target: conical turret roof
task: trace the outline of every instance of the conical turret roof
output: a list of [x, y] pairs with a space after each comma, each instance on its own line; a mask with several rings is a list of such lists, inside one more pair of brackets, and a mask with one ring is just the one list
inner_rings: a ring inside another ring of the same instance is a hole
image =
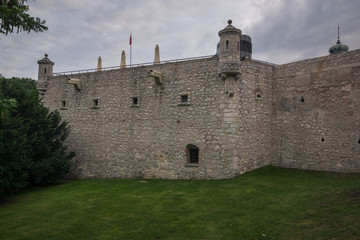
[[232, 20], [228, 20], [228, 24], [223, 30], [219, 31], [218, 35], [220, 36], [224, 33], [230, 33], [228, 32], [236, 33], [240, 35], [241, 35], [241, 32], [243, 32], [239, 29], [235, 28], [232, 24]]
[[46, 56], [37, 62], [39, 63], [37, 64], [45, 64], [43, 63], [47, 64], [50, 64], [54, 65], [54, 61], [53, 63], [48, 57], [48, 54], [43, 55]]

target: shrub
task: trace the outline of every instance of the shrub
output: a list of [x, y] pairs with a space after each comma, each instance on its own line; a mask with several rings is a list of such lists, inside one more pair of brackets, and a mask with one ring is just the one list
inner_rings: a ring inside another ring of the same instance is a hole
[[70, 159], [74, 156], [74, 152], [68, 152], [63, 143], [70, 132], [66, 122], [61, 120], [60, 114], [57, 111], [51, 112], [40, 103], [35, 81], [30, 79], [24, 79], [14, 78], [10, 79], [0, 78], [0, 99], [16, 99], [17, 105], [3, 110], [0, 121], [0, 195], [6, 195], [27, 186], [46, 183], [53, 183], [60, 179], [64, 178], [69, 171]]

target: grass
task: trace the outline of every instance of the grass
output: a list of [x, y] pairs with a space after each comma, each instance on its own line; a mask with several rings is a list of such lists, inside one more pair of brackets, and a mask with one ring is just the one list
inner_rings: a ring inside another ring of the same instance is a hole
[[235, 179], [214, 181], [182, 180], [114, 180], [116, 179], [70, 181], [57, 186], [31, 188], [0, 203], [0, 239], [68, 239], [154, 239], [266, 239], [360, 239], [360, 174], [338, 174], [266, 167], [243, 175]]

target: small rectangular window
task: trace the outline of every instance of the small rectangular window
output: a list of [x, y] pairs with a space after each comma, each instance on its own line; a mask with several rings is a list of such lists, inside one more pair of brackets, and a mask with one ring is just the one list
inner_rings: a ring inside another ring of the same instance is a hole
[[60, 109], [63, 110], [67, 109], [67, 101], [66, 100], [62, 100], [60, 104]]
[[99, 99], [93, 99], [93, 104], [92, 108], [95, 109], [101, 108], [99, 106]]
[[140, 107], [140, 98], [138, 97], [132, 97], [131, 99], [131, 103], [130, 107], [136, 107], [134, 108]]
[[138, 98], [137, 97], [133, 97], [132, 99], [133, 101], [133, 105], [138, 105]]
[[230, 41], [226, 40], [226, 49], [229, 49], [229, 42]]
[[180, 95], [179, 96], [177, 102], [178, 100], [178, 106], [189, 106], [191, 103], [191, 97], [189, 92], [183, 92], [178, 94]]
[[182, 104], [188, 103], [188, 95], [181, 95], [181, 103], [184, 103]]

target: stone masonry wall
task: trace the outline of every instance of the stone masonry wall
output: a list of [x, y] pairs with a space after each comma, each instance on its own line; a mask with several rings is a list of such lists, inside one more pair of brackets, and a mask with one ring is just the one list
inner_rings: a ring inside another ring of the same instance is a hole
[[[252, 61], [243, 62], [242, 78], [229, 85], [217, 75], [218, 57], [213, 58], [132, 68], [54, 77], [49, 80], [47, 90], [43, 100], [44, 104], [52, 110], [58, 109], [71, 128], [67, 143], [70, 149], [75, 151], [77, 155], [74, 159], [72, 173], [76, 178], [146, 178], [217, 179], [233, 177], [249, 170], [269, 164], [271, 114], [271, 90], [272, 66]], [[200, 148], [200, 162], [198, 166], [188, 166], [186, 159], [186, 147], [190, 143]], [[160, 71], [163, 75], [163, 86], [157, 85], [152, 77], [147, 74], [151, 70]], [[81, 90], [77, 90], [74, 85], [67, 82], [69, 78], [81, 79]], [[181, 103], [181, 95], [188, 95], [188, 104]], [[229, 89], [235, 93], [231, 98], [225, 91]], [[133, 97], [138, 97], [138, 105], [133, 104]], [[255, 97], [258, 92], [262, 97]], [[99, 106], [94, 106], [96, 100]]]
[[283, 65], [275, 67], [274, 76], [272, 136], [272, 164], [278, 166], [305, 169], [346, 172], [360, 172], [360, 50], [350, 51]]
[[237, 106], [239, 113], [238, 121], [237, 124], [239, 140], [234, 147], [237, 150], [238, 156], [236, 168], [242, 173], [270, 164], [271, 140], [271, 121], [272, 99], [272, 87], [273, 67], [274, 66], [250, 60], [246, 60], [241, 62], [242, 68], [242, 72], [241, 79], [238, 83], [240, 84], [240, 92]]
[[[230, 97], [224, 92], [225, 84], [217, 74], [218, 57], [213, 58], [132, 68], [65, 76], [52, 77], [49, 81], [47, 90], [43, 100], [44, 104], [53, 110], [58, 109], [71, 128], [67, 143], [70, 149], [76, 152], [72, 171], [75, 177], [82, 178], [127, 178], [142, 177], [149, 178], [216, 179], [233, 177], [247, 170], [265, 165], [269, 162], [268, 158], [263, 158], [270, 147], [265, 147], [260, 152], [255, 145], [249, 148], [251, 132], [249, 128], [260, 129], [254, 122], [258, 113], [260, 103], [255, 100], [254, 87], [241, 88], [248, 81], [242, 80], [234, 87], [235, 97]], [[190, 143], [200, 148], [200, 164], [196, 167], [186, 166], [186, 147]], [[148, 73], [152, 69], [163, 73], [163, 85], [159, 87]], [[73, 84], [67, 83], [69, 77], [81, 79], [81, 90], [76, 90]], [[264, 66], [260, 64], [249, 72], [245, 71], [245, 76], [257, 72]], [[181, 104], [181, 95], [188, 95], [188, 104]], [[251, 95], [251, 109], [247, 110], [244, 106], [248, 104], [247, 95]], [[258, 139], [262, 145], [269, 145], [269, 138]], [[133, 105], [133, 97], [138, 97], [138, 106]], [[259, 87], [263, 84], [258, 80], [254, 84]], [[261, 91], [270, 91], [267, 86]], [[265, 97], [270, 101], [270, 92]], [[269, 119], [264, 127], [269, 127]], [[94, 101], [99, 102], [96, 107]], [[240, 147], [243, 142], [246, 146]], [[247, 132], [243, 137], [242, 132]]]
[[[349, 172], [360, 172], [360, 50], [358, 50], [276, 66], [247, 59], [240, 62], [241, 70], [240, 78], [230, 76], [225, 79], [219, 76], [219, 58], [215, 56], [210, 58], [80, 74], [44, 78], [46, 89], [42, 102], [52, 110], [59, 110], [64, 120], [67, 120], [71, 129], [66, 145], [78, 155], [73, 159], [72, 175], [76, 178], [157, 178], [180, 179], [217, 179], [230, 178], [253, 169], [272, 164], [278, 166], [304, 169]], [[187, 164], [186, 148], [189, 144], [197, 146], [200, 150], [199, 164]], [[149, 70], [162, 72], [162, 84], [158, 85], [153, 77], [149, 76]], [[77, 79], [81, 80], [81, 85], [77, 86], [70, 83], [77, 83]], [[182, 102], [182, 96], [187, 96], [187, 102]], [[137, 105], [133, 102], [137, 97]]]

